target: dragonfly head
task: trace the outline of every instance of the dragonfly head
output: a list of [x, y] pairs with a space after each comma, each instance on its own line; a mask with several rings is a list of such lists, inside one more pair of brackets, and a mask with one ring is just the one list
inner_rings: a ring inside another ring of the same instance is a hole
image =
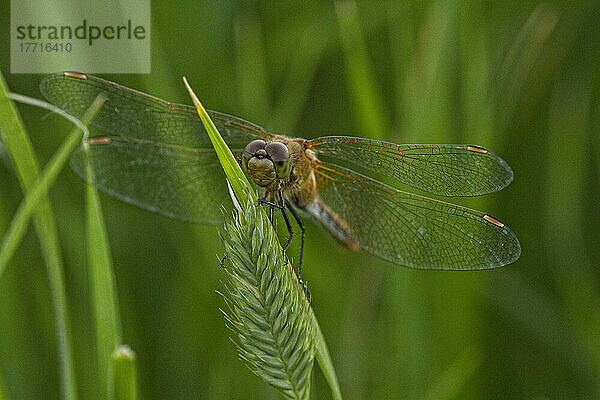
[[243, 153], [242, 164], [243, 168], [257, 186], [265, 187], [269, 185], [276, 179], [286, 178], [290, 173], [292, 165], [288, 148], [284, 143], [278, 142], [273, 142], [267, 143], [262, 140], [254, 140], [247, 145]]

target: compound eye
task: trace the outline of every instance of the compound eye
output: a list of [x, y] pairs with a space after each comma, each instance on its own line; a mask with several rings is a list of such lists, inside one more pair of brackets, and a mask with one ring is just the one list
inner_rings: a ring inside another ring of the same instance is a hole
[[285, 178], [290, 175], [292, 164], [290, 157], [289, 151], [286, 145], [280, 142], [272, 142], [265, 145], [265, 150], [275, 165], [277, 177], [280, 178]]
[[245, 148], [244, 152], [250, 155], [254, 155], [258, 150], [263, 149], [264, 149], [266, 144], [265, 141], [261, 140], [255, 140], [251, 142], [245, 147]]
[[286, 162], [289, 158], [289, 151], [286, 145], [280, 142], [271, 142], [264, 147], [267, 153], [273, 161], [275, 163]]

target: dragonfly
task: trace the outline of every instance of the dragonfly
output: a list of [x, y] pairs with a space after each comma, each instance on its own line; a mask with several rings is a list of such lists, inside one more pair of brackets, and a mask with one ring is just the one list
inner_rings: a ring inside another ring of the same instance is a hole
[[[265, 191], [261, 201], [282, 210], [290, 235], [284, 251], [294, 235], [286, 210], [291, 211], [302, 231], [301, 259], [304, 248], [304, 226], [299, 215], [312, 217], [339, 242], [350, 250], [362, 249], [389, 262], [410, 268], [438, 270], [480, 270], [504, 266], [518, 259], [521, 251], [520, 242], [508, 226], [490, 214], [398, 189], [401, 184], [441, 197], [470, 197], [496, 192], [506, 187], [513, 179], [513, 171], [503, 159], [481, 146], [448, 144], [398, 144], [366, 138], [345, 136], [324, 136], [313, 139], [295, 138], [276, 134], [240, 118], [214, 111], [207, 112], [253, 183]], [[107, 99], [91, 124], [104, 135], [87, 138], [71, 156], [71, 167], [86, 180], [86, 164], [93, 172], [93, 184], [106, 193], [124, 201], [171, 218], [202, 224], [219, 224], [223, 222], [221, 206], [231, 206], [225, 177], [204, 127], [194, 107], [170, 102], [92, 75], [75, 72], [62, 72], [45, 77], [40, 84], [41, 92], [47, 100], [71, 115], [81, 118], [97, 96], [102, 93]]]

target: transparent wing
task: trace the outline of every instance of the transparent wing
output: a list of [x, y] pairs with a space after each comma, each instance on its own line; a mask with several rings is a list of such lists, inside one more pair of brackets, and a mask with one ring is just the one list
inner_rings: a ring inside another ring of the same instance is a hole
[[506, 265], [516, 260], [520, 254], [520, 244], [511, 230], [498, 220], [485, 213], [401, 191], [335, 164], [323, 163], [315, 167], [321, 201], [334, 210], [350, 229], [350, 234], [360, 247], [388, 261], [408, 267], [422, 269], [463, 270], [489, 269]]
[[513, 173], [509, 165], [498, 156], [479, 146], [467, 145], [402, 145], [376, 140], [342, 136], [319, 137], [307, 142], [307, 147], [315, 151], [319, 159], [348, 164], [353, 168], [387, 176], [407, 185], [441, 196], [476, 196], [498, 191], [507, 186], [513, 180]]
[[[40, 82], [40, 91], [48, 101], [72, 115], [81, 118], [99, 93], [105, 93], [107, 99], [91, 124], [113, 135], [193, 148], [207, 148], [211, 144], [195, 109], [191, 106], [169, 102], [91, 75], [71, 72], [64, 72], [47, 76]], [[218, 112], [208, 111], [210, 116], [219, 131], [230, 147], [243, 147], [249, 142], [257, 138], [263, 139], [272, 137], [272, 135], [260, 127], [244, 120]]]
[[[206, 149], [192, 149], [132, 139], [116, 137], [95, 137], [83, 143], [71, 156], [71, 167], [83, 178], [105, 192], [121, 200], [175, 219], [205, 224], [217, 224], [223, 222], [220, 206], [231, 207], [225, 177], [214, 151]], [[86, 174], [86, 158], [89, 163], [91, 175]]]

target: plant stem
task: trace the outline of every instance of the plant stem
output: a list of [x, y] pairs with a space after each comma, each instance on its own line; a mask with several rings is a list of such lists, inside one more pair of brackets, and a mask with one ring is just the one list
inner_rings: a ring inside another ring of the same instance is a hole
[[316, 358], [327, 382], [332, 392], [333, 400], [342, 400], [342, 396], [339, 384], [331, 358], [323, 335], [313, 310], [311, 307], [310, 314], [314, 328], [315, 342]]
[[[220, 135], [206, 111], [184, 77], [184, 82], [197, 109], [199, 115], [209, 135], [222, 166], [240, 205], [244, 208], [247, 203], [255, 204], [257, 200], [256, 194], [251, 190], [251, 186], [227, 145]], [[341, 400], [342, 398], [339, 385], [331, 359], [323, 336], [312, 308], [310, 308], [310, 317], [314, 330], [313, 335], [316, 335], [315, 344], [316, 357], [329, 385], [335, 400]], [[267, 221], [266, 215], [260, 207], [258, 209], [259, 216], [263, 221]]]

